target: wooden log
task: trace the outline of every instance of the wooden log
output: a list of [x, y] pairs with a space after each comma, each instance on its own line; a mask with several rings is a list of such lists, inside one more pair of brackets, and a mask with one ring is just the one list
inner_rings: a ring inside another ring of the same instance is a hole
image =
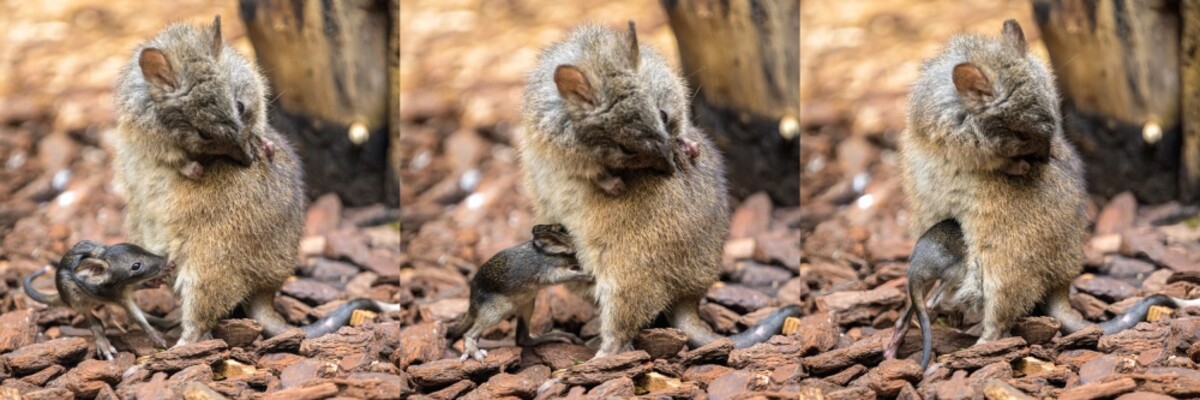
[[1180, 13], [1183, 17], [1182, 24], [1180, 60], [1183, 144], [1180, 177], [1180, 185], [1181, 199], [1190, 202], [1200, 201], [1200, 0], [1184, 0], [1180, 6]]
[[338, 193], [344, 203], [353, 206], [388, 201], [395, 205], [399, 195], [388, 198], [387, 191], [389, 134], [388, 127], [389, 89], [388, 78], [390, 18], [387, 1], [357, 0], [337, 0], [300, 2], [283, 0], [240, 0], [240, 13], [255, 51], [257, 61], [270, 82], [275, 98], [270, 116], [272, 124], [291, 138], [304, 163], [310, 199], [328, 192]]
[[1033, 10], [1064, 100], [1064, 128], [1079, 150], [1087, 166], [1087, 183], [1090, 191], [1109, 197], [1130, 189], [1142, 201], [1156, 203], [1177, 199], [1181, 141], [1179, 74], [1180, 15], [1177, 2], [1162, 0], [1150, 1], [1100, 0], [1033, 0]]
[[725, 158], [731, 193], [740, 198], [765, 190], [776, 203], [786, 206], [797, 205], [799, 201], [799, 2], [795, 0], [718, 1], [714, 0], [679, 1], [666, 0], [663, 4], [678, 42], [683, 73], [692, 89], [698, 91], [691, 104], [696, 123], [713, 138]]
[[390, 144], [389, 165], [385, 198], [388, 204], [398, 205], [400, 193], [400, 179], [399, 172], [401, 167], [400, 130], [400, 32], [399, 13], [399, 0], [389, 0], [389, 8], [391, 35], [388, 57], [389, 63], [389, 75], [390, 89], [388, 95], [388, 106], [389, 112], [388, 123], [390, 130], [389, 138]]

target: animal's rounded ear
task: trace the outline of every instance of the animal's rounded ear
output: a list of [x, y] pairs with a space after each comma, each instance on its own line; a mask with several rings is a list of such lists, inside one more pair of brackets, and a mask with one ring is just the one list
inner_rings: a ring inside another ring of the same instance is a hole
[[139, 65], [144, 78], [150, 84], [152, 88], [165, 92], [173, 91], [178, 88], [178, 84], [175, 72], [164, 54], [157, 48], [150, 47], [142, 50], [139, 56]]
[[554, 80], [560, 96], [570, 104], [581, 107], [591, 108], [596, 105], [593, 89], [589, 81], [580, 69], [573, 65], [559, 65], [556, 69], [554, 75]]
[[218, 13], [215, 17], [210, 29], [210, 33], [212, 38], [212, 46], [211, 50], [213, 58], [218, 58], [223, 46], [220, 21], [222, 19]]
[[550, 230], [535, 230], [533, 240], [535, 247], [542, 253], [554, 255], [567, 255], [574, 254], [574, 247], [570, 241], [570, 237], [564, 234]]
[[969, 62], [956, 65], [953, 70], [953, 81], [956, 89], [962, 99], [967, 102], [977, 105], [988, 101], [992, 99], [994, 95], [994, 91], [990, 81], [979, 67]]
[[89, 240], [82, 240], [74, 245], [69, 252], [71, 254], [87, 257], [99, 257], [105, 249], [105, 246], [97, 242]]
[[629, 27], [628, 36], [628, 57], [631, 69], [637, 71], [639, 64], [639, 47], [636, 34], [635, 24], [633, 20], [629, 20], [628, 23]]
[[74, 271], [75, 276], [79, 279], [90, 284], [97, 285], [102, 284], [108, 280], [109, 276], [109, 264], [103, 260], [95, 258], [84, 258], [75, 266]]
[[1022, 54], [1026, 53], [1028, 46], [1023, 31], [1018, 22], [1014, 19], [1008, 19], [1003, 24], [1003, 28], [1002, 35], [1009, 44], [1015, 48]]

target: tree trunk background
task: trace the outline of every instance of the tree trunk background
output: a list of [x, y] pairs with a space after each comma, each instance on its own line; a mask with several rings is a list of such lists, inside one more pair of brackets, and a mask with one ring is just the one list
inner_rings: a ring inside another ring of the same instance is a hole
[[[397, 206], [398, 194], [390, 194], [394, 172], [388, 172], [388, 93], [389, 39], [394, 21], [386, 0], [337, 0], [300, 2], [281, 0], [240, 0], [240, 11], [259, 63], [276, 97], [270, 113], [271, 124], [290, 137], [303, 161], [308, 193], [311, 199], [328, 192], [336, 192], [345, 204], [355, 206], [383, 202]], [[352, 124], [365, 127], [368, 136], [356, 145], [350, 134]]]
[[[1091, 192], [1108, 197], [1129, 190], [1144, 202], [1159, 203], [1179, 198], [1180, 151], [1182, 144], [1180, 109], [1180, 11], [1178, 1], [1070, 0], [1033, 0], [1033, 8], [1064, 102], [1064, 128], [1079, 150], [1087, 166], [1087, 184]], [[1157, 124], [1161, 129], [1161, 138], [1148, 140], [1143, 132], [1148, 124]]]
[[1180, 72], [1182, 84], [1182, 90], [1183, 148], [1182, 153], [1183, 159], [1180, 174], [1180, 189], [1182, 199], [1189, 202], [1200, 202], [1200, 0], [1184, 0], [1181, 5], [1182, 25]]
[[388, 57], [390, 86], [388, 97], [389, 123], [389, 166], [386, 177], [387, 181], [385, 197], [386, 203], [398, 206], [400, 193], [400, 179], [399, 172], [401, 167], [400, 130], [400, 40], [399, 7], [399, 0], [389, 0], [389, 13], [391, 28], [391, 33]]
[[710, 0], [682, 1], [664, 0], [663, 4], [679, 45], [683, 74], [697, 93], [692, 102], [693, 113], [698, 126], [712, 137], [725, 158], [731, 193], [740, 198], [765, 190], [776, 203], [785, 206], [796, 206], [799, 201], [799, 147], [798, 134], [799, 94], [799, 2], [795, 0], [755, 0], [734, 2]]

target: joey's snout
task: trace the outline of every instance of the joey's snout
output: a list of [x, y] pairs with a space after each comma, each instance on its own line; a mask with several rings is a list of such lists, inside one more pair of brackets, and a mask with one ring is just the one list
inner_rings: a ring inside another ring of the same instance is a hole
[[677, 167], [674, 161], [673, 146], [668, 142], [657, 146], [656, 150], [656, 154], [652, 168], [668, 176], [674, 175], [677, 169]]

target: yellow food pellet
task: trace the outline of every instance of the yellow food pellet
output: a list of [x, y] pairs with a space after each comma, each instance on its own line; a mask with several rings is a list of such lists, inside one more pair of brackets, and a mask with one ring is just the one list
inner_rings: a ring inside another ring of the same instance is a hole
[[1147, 321], [1149, 322], [1153, 322], [1170, 317], [1173, 312], [1173, 309], [1163, 306], [1153, 306], [1148, 310]]
[[377, 314], [374, 312], [366, 310], [353, 310], [349, 323], [351, 327], [352, 326], [356, 327], [361, 325], [367, 322], [372, 321], [376, 318]]
[[789, 317], [785, 319], [782, 329], [782, 334], [786, 336], [799, 331], [800, 327], [800, 319], [793, 317]]

